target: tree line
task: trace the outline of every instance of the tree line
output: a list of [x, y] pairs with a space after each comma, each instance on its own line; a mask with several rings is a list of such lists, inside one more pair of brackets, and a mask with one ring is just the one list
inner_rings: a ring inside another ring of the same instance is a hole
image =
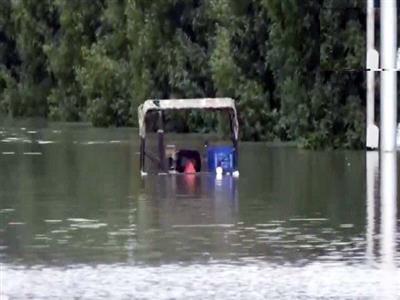
[[[365, 120], [365, 77], [363, 72], [365, 52], [365, 1], [354, 0], [97, 0], [1, 0], [0, 5], [0, 113], [13, 117], [39, 116], [61, 121], [89, 121], [96, 126], [137, 126], [137, 106], [148, 98], [232, 97], [236, 99], [239, 113], [242, 139], [260, 141], [297, 141], [300, 146], [311, 148], [333, 147], [358, 148], [364, 144]], [[195, 114], [186, 115], [190, 129], [201, 130], [213, 123]]]

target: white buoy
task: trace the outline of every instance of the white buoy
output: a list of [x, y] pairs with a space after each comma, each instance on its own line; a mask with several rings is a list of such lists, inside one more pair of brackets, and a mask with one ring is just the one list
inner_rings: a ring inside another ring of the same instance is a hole
[[223, 171], [222, 167], [218, 166], [216, 169], [216, 180], [218, 181], [222, 180], [223, 176]]
[[223, 170], [222, 167], [218, 166], [216, 169], [216, 174], [218, 175], [222, 175], [223, 174]]

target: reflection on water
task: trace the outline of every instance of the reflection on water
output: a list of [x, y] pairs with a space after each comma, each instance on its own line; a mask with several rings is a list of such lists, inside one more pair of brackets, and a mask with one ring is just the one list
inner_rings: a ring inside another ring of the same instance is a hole
[[395, 278], [396, 274], [396, 233], [397, 199], [397, 153], [385, 153], [381, 152], [381, 184], [380, 188], [381, 196], [381, 245], [382, 267], [384, 272], [383, 283], [383, 295], [387, 298], [395, 299], [400, 295], [396, 295], [397, 283]]
[[374, 251], [375, 247], [376, 227], [375, 215], [376, 205], [375, 203], [380, 196], [379, 193], [380, 189], [379, 184], [379, 151], [370, 151], [366, 153], [366, 180], [367, 196], [366, 194], [367, 202], [367, 217], [366, 240], [367, 244], [366, 251], [366, 257], [373, 263], [375, 254]]
[[[382, 293], [380, 297], [386, 299], [397, 299], [399, 295], [398, 292], [398, 275], [399, 259], [396, 248], [399, 243], [396, 239], [397, 233], [397, 179], [397, 153], [375, 152], [368, 152], [367, 155], [367, 220], [366, 255], [370, 263], [376, 260], [380, 261], [380, 268], [382, 272], [381, 283], [381, 289]], [[379, 245], [379, 252], [374, 251], [378, 243]], [[381, 224], [376, 224], [378, 219]], [[376, 216], [376, 212], [380, 213]], [[380, 169], [379, 162], [381, 163]]]
[[80, 125], [66, 126], [51, 124], [39, 128], [28, 126], [0, 128], [0, 260], [2, 264], [0, 298], [103, 299], [117, 298], [160, 299], [187, 299], [344, 298], [400, 298], [399, 220], [397, 216], [396, 177], [397, 155], [380, 156], [375, 152], [330, 151], [320, 152], [303, 151], [293, 148], [270, 147], [260, 144], [242, 144], [241, 149], [241, 179], [227, 177], [219, 180], [210, 175], [150, 176], [142, 180], [138, 174], [137, 133], [129, 129], [92, 129]]

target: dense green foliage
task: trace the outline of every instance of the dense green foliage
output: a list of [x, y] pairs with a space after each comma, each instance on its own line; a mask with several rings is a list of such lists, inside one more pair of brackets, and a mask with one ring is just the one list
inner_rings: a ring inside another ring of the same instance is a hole
[[[207, 97], [224, 96], [236, 98], [239, 110], [242, 138], [248, 140], [295, 140], [302, 146], [311, 148], [328, 147], [342, 147], [357, 148], [363, 145], [365, 116], [363, 63], [364, 53], [365, 18], [364, 1], [350, 0], [155, 0], [55, 0], [51, 1], [1, 0], [0, 8], [0, 112], [12, 117], [25, 116], [43, 116], [55, 120], [77, 121], [87, 120], [98, 126], [137, 124], [136, 107], [147, 98]], [[215, 122], [194, 113], [186, 116], [190, 129], [205, 130]]]

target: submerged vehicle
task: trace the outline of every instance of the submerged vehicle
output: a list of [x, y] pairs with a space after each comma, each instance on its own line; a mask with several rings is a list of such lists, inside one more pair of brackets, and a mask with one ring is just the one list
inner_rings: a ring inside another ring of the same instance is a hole
[[[215, 173], [218, 175], [230, 175], [235, 177], [239, 177], [238, 164], [238, 142], [239, 128], [236, 108], [234, 99], [229, 98], [203, 98], [199, 99], [179, 99], [157, 100], [147, 100], [138, 107], [139, 132], [140, 140], [140, 170], [143, 177], [149, 173], [147, 165], [149, 161], [155, 168], [155, 174], [162, 174], [207, 173]], [[207, 140], [203, 148], [199, 151], [195, 149], [186, 147], [177, 150], [176, 144], [166, 144], [165, 137], [164, 114], [169, 111], [185, 111], [183, 110], [219, 111], [227, 114], [229, 120], [230, 136], [232, 145], [211, 145]], [[150, 151], [147, 146], [146, 139], [148, 116], [155, 113], [157, 118], [156, 124], [157, 140], [157, 153], [155, 154]]]

